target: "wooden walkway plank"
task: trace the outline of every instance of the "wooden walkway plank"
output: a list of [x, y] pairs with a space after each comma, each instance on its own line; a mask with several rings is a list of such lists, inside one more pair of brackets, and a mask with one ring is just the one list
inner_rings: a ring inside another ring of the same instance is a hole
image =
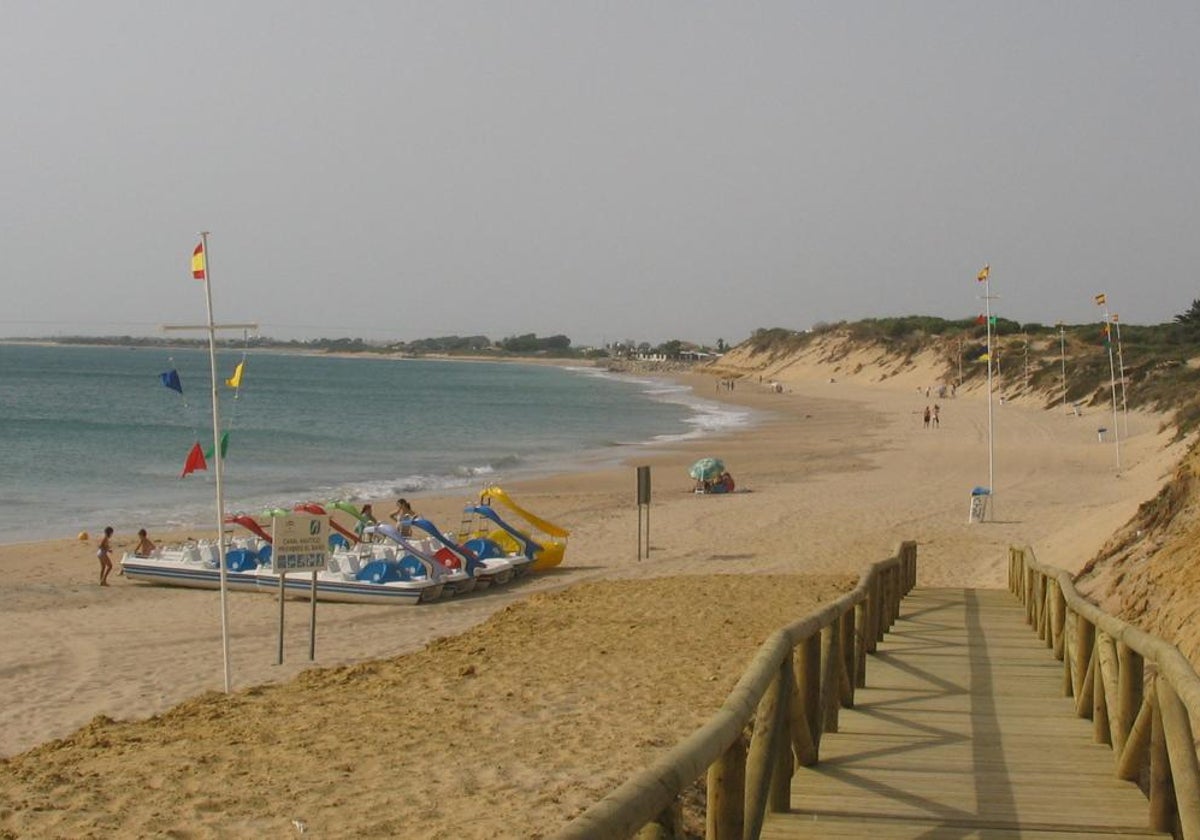
[[791, 784], [791, 812], [769, 815], [762, 836], [768, 840], [810, 837], [868, 837], [872, 840], [986, 838], [994, 840], [1029, 837], [1047, 840], [1094, 838], [1168, 837], [1149, 830], [1147, 799], [1134, 785], [1116, 780], [1112, 751], [1092, 741], [1092, 722], [1075, 717], [1072, 699], [1062, 697], [1062, 666], [1025, 623], [1022, 606], [1005, 590], [916, 589], [905, 599], [902, 616], [868, 662], [867, 688], [857, 690], [855, 708], [841, 710], [838, 733], [824, 736], [818, 766], [798, 769]]

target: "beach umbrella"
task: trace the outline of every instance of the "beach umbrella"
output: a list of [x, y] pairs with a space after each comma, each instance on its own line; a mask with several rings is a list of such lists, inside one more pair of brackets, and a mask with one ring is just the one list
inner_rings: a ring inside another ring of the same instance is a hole
[[719, 458], [706, 457], [695, 462], [689, 469], [689, 474], [693, 479], [700, 480], [709, 480], [718, 478], [725, 468], [723, 463]]

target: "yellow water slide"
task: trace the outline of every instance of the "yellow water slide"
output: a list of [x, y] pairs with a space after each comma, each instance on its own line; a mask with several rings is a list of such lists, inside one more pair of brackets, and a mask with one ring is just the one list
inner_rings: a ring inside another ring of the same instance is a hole
[[[569, 531], [545, 520], [520, 506], [500, 487], [493, 485], [487, 487], [481, 492], [480, 503], [485, 504], [495, 501], [525, 520], [535, 532], [530, 535], [535, 542], [542, 546], [542, 550], [536, 554], [531, 569], [542, 570], [560, 565], [564, 557]], [[515, 550], [516, 544], [512, 537], [502, 531], [497, 531], [490, 536], [508, 550]]]

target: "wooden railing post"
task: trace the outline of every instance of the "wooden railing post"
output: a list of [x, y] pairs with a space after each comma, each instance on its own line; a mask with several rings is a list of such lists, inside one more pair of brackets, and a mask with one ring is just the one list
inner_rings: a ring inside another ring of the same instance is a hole
[[779, 685], [779, 709], [775, 717], [776, 724], [779, 730], [773, 744], [775, 759], [772, 773], [768, 807], [771, 812], [782, 813], [790, 810], [791, 780], [795, 770], [795, 762], [793, 754], [793, 737], [791, 731], [793, 719], [791, 710], [794, 694], [795, 678], [793, 664], [793, 657], [789, 654], [781, 663], [778, 679]]
[[1152, 698], [1151, 714], [1150, 761], [1150, 782], [1149, 789], [1150, 827], [1155, 831], [1173, 832], [1177, 810], [1165, 735], [1163, 728], [1161, 712], [1156, 693]]
[[867, 650], [870, 654], [877, 650], [877, 644], [883, 637], [882, 626], [882, 575], [876, 571], [871, 574], [868, 586], [868, 619]]
[[867, 639], [867, 630], [869, 626], [869, 602], [866, 598], [855, 605], [854, 616], [854, 634], [855, 660], [854, 683], [857, 688], [862, 688], [866, 686]]
[[832, 624], [821, 629], [820, 639], [821, 649], [821, 712], [822, 730], [826, 733], [836, 733], [838, 729], [841, 659], [838, 645], [840, 634]]
[[1170, 766], [1173, 794], [1179, 825], [1183, 837], [1189, 839], [1200, 837], [1200, 798], [1194, 795], [1200, 789], [1200, 775], [1195, 744], [1187, 710], [1167, 679], [1158, 679], [1155, 692], [1162, 724], [1162, 733]]
[[811, 706], [806, 698], [808, 691], [807, 685], [810, 680], [819, 680], [819, 647], [817, 652], [818, 660], [818, 669], [814, 675], [810, 675], [807, 660], [803, 653], [807, 640], [793, 651], [791, 699], [788, 705], [789, 729], [795, 764], [799, 766], [811, 766], [817, 763], [818, 758], [817, 749], [813, 739]]
[[1143, 768], [1149, 764], [1149, 749], [1151, 733], [1153, 707], [1151, 694], [1147, 693], [1131, 728], [1124, 748], [1118, 758], [1116, 775], [1120, 779], [1127, 781], [1139, 781]]
[[802, 755], [797, 758], [804, 767], [819, 762], [819, 750], [822, 731], [823, 713], [821, 709], [821, 637], [819, 633], [814, 633], [797, 646], [797, 678], [800, 689], [801, 711], [807, 722], [813, 752], [811, 762], [806, 762]]
[[839, 618], [837, 624], [839, 635], [839, 646], [842, 656], [840, 701], [844, 708], [854, 708], [856, 666], [855, 655], [856, 649], [854, 629], [854, 612], [848, 609]]
[[1136, 716], [1143, 700], [1144, 660], [1140, 655], [1121, 640], [1117, 645], [1118, 673], [1117, 698], [1117, 715], [1118, 727], [1122, 734], [1121, 751], [1123, 751], [1132, 730]]
[[1073, 683], [1075, 687], [1076, 711], [1079, 717], [1087, 717], [1091, 714], [1092, 696], [1086, 684], [1091, 668], [1094, 629], [1090, 622], [1082, 615], [1075, 613], [1075, 636], [1072, 657], [1074, 666]]
[[1096, 743], [1109, 745], [1113, 744], [1109, 724], [1108, 697], [1103, 665], [1104, 633], [1098, 632], [1091, 662], [1092, 700], [1091, 716], [1093, 723], [1093, 738]]
[[759, 838], [773, 787], [773, 777], [777, 761], [777, 749], [784, 744], [780, 736], [786, 716], [786, 707], [783, 700], [787, 695], [787, 683], [783, 683], [783, 670], [781, 666], [758, 705], [746, 765], [746, 806], [743, 838]]
[[743, 817], [745, 805], [745, 794], [746, 742], [744, 737], [738, 737], [717, 761], [710, 765], [707, 772], [706, 840], [741, 840], [743, 833]]
[[1066, 600], [1060, 584], [1056, 579], [1054, 587], [1054, 601], [1055, 605], [1054, 620], [1053, 650], [1057, 659], [1062, 660], [1065, 656], [1066, 617], [1067, 607]]

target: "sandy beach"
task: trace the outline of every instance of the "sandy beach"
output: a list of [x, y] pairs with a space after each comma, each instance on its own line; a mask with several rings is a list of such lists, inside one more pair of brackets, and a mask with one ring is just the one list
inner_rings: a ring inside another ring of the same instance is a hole
[[[315, 664], [307, 661], [308, 605], [288, 604], [284, 666], [275, 663], [277, 605], [269, 596], [234, 593], [229, 597], [235, 694], [223, 696], [217, 594], [134, 584], [114, 576], [111, 588], [96, 586], [95, 541], [62, 540], [0, 547], [6, 584], [0, 592], [0, 755], [9, 757], [0, 768], [0, 836], [296, 836], [300, 824], [310, 836], [533, 837], [546, 836], [705, 719], [733, 685], [751, 652], [770, 631], [850, 586], [867, 563], [890, 555], [901, 540], [917, 540], [920, 585], [1003, 587], [1009, 544], [1030, 543], [1041, 559], [1077, 571], [1162, 483], [1183, 450], [1160, 431], [1161, 417], [1131, 413], [1116, 478], [1112, 444], [1098, 442], [1096, 427], [1112, 419], [1100, 409], [1078, 416], [1019, 402], [995, 406], [995, 522], [967, 524], [969, 490], [988, 481], [987, 400], [980, 391], [927, 400], [934, 369], [920, 366], [881, 382], [838, 376], [816, 363], [774, 373], [780, 392], [750, 377], [729, 391], [702, 373], [680, 376], [701, 394], [763, 411], [761, 424], [732, 436], [679, 443], [656, 451], [631, 450], [626, 466], [504, 485], [524, 506], [573, 531], [563, 567], [499, 591], [416, 608], [320, 604]], [[695, 496], [686, 466], [704, 454], [724, 458], [740, 491], [726, 496]], [[634, 465], [651, 465], [650, 559], [638, 559]], [[414, 498], [418, 511], [454, 523], [465, 497]], [[940, 425], [926, 428], [922, 411], [939, 402]], [[133, 534], [117, 534], [118, 551], [133, 546]]]

